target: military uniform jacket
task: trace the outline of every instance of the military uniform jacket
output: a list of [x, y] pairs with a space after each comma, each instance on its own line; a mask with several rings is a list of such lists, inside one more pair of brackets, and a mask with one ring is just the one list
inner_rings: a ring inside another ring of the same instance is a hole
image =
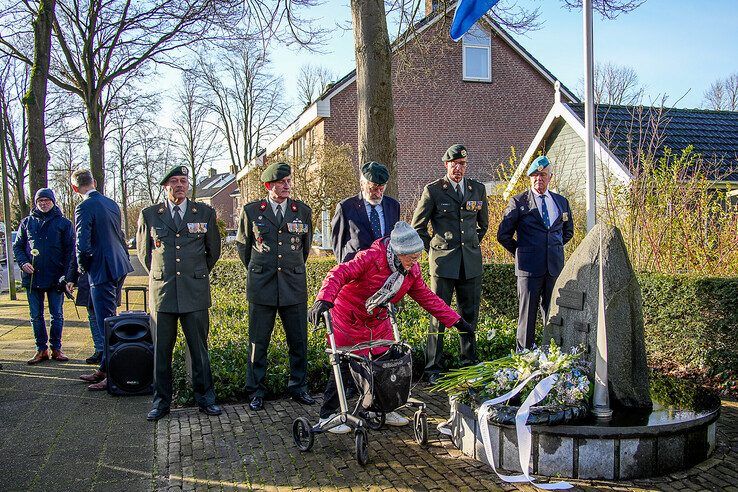
[[[488, 204], [485, 186], [481, 182], [468, 178], [464, 179], [464, 198], [460, 200], [448, 178], [444, 177], [426, 186], [413, 216], [412, 225], [423, 240], [426, 250], [429, 254], [430, 272], [433, 276], [455, 279], [459, 279], [462, 262], [464, 267], [464, 278], [473, 278], [482, 274], [482, 257], [480, 244], [488, 228]], [[429, 221], [433, 230], [433, 237], [428, 233], [428, 226]]]
[[306, 270], [305, 265], [311, 246], [313, 230], [311, 209], [304, 202], [288, 199], [283, 221], [279, 224], [268, 200], [264, 199], [245, 204], [241, 213], [236, 239], [239, 255], [247, 270], [247, 297], [250, 302], [272, 306], [288, 306], [307, 302]]
[[564, 246], [573, 236], [574, 232], [571, 209], [568, 200], [560, 194], [549, 192], [559, 211], [559, 215], [550, 227], [546, 228], [532, 192], [528, 190], [511, 198], [498, 228], [497, 239], [515, 258], [515, 271], [517, 276], [528, 277], [536, 277], [548, 274], [558, 277], [564, 265]]
[[185, 313], [208, 309], [211, 305], [209, 274], [219, 257], [221, 250], [221, 238], [217, 227], [215, 210], [205, 204], [188, 200], [187, 207], [179, 229], [175, 226], [170, 209], [166, 203], [158, 204], [144, 209], [139, 216], [137, 234], [137, 254], [142, 264], [149, 273], [149, 287], [152, 310], [171, 313]]

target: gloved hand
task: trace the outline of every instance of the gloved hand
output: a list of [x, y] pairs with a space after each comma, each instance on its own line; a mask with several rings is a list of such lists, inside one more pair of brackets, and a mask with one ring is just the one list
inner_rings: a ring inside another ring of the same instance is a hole
[[54, 289], [62, 293], [69, 299], [73, 299], [73, 297], [71, 293], [67, 290], [67, 284], [65, 276], [61, 276], [57, 283]]
[[317, 327], [323, 318], [323, 314], [333, 307], [335, 305], [328, 301], [320, 300], [316, 300], [315, 302], [308, 312], [308, 321]]
[[470, 324], [462, 318], [460, 318], [453, 326], [461, 333], [473, 333], [473, 328], [471, 324]]

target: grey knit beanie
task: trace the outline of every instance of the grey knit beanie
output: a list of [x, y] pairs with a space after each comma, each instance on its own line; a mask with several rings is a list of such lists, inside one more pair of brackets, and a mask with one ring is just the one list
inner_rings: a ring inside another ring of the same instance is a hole
[[407, 223], [403, 221], [399, 221], [395, 225], [390, 237], [390, 245], [395, 254], [401, 255], [417, 253], [424, 249], [424, 245], [422, 240], [416, 231]]

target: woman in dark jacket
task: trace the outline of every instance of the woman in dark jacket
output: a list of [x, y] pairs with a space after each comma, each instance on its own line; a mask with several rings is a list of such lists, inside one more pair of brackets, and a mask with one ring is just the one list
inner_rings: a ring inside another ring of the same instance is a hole
[[[53, 191], [47, 187], [37, 190], [34, 201], [36, 205], [30, 215], [21, 221], [13, 248], [15, 258], [22, 271], [22, 284], [27, 290], [31, 321], [36, 341], [37, 351], [34, 357], [26, 362], [33, 364], [49, 359], [48, 349], [51, 344], [51, 358], [60, 361], [68, 360], [61, 350], [61, 342], [63, 323], [63, 277], [66, 273], [74, 252], [74, 231], [71, 221], [65, 218], [56, 204]], [[51, 331], [47, 333], [44, 316], [44, 297], [48, 299], [51, 322]]]

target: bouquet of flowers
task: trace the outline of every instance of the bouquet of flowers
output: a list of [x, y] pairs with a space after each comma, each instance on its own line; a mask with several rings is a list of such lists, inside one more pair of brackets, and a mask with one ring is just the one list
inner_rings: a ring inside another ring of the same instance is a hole
[[540, 380], [553, 374], [560, 375], [549, 394], [537, 406], [560, 410], [569, 407], [583, 407], [590, 401], [593, 388], [588, 376], [588, 363], [582, 359], [582, 349], [576, 346], [569, 352], [562, 351], [552, 339], [549, 346], [510, 354], [506, 357], [451, 371], [443, 376], [433, 387], [433, 391], [443, 391], [467, 404], [477, 403], [503, 395], [520, 384], [537, 371], [539, 375], [530, 380], [519, 394], [520, 402], [524, 400]]

